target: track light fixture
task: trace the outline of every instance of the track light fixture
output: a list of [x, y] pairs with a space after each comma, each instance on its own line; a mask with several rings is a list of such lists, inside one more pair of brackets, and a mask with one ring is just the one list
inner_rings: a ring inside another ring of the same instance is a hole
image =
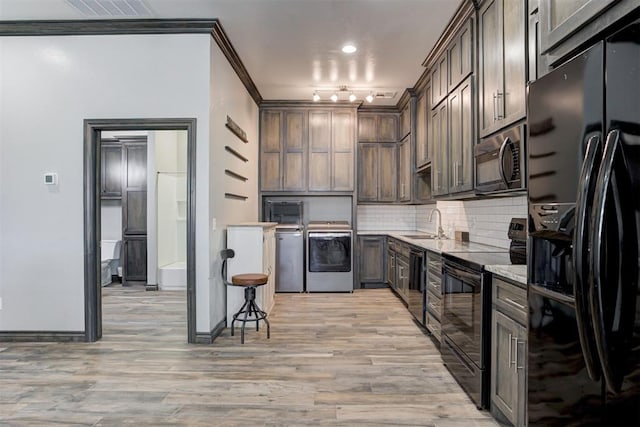
[[350, 88], [346, 85], [341, 85], [337, 87], [317, 87], [312, 89], [313, 93], [312, 98], [314, 102], [318, 102], [322, 100], [331, 100], [332, 102], [347, 101], [353, 103], [358, 101], [371, 103], [378, 99], [395, 99], [397, 94], [396, 90], [383, 88]]

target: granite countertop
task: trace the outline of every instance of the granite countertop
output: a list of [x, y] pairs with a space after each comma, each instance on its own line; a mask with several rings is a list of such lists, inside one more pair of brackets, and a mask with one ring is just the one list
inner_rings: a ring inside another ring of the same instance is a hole
[[274, 222], [244, 222], [242, 223], [238, 223], [228, 224], [228, 226], [239, 227], [261, 227], [266, 229], [274, 227], [278, 225], [278, 223]]
[[527, 265], [485, 265], [485, 269], [499, 276], [509, 279], [526, 286], [527, 284]]
[[386, 235], [418, 247], [441, 254], [444, 252], [450, 253], [465, 252], [508, 252], [508, 249], [472, 242], [462, 242], [451, 239], [435, 240], [437, 239], [411, 239], [405, 235], [428, 235], [428, 233], [412, 230], [374, 230], [372, 231], [358, 231], [357, 235]]

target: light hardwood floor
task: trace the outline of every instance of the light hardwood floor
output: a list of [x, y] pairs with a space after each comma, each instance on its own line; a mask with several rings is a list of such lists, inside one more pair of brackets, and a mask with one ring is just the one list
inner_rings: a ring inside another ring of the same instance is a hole
[[267, 341], [265, 328], [247, 328], [245, 345], [240, 345], [239, 334], [231, 338], [228, 328], [212, 345], [186, 345], [186, 298], [183, 292], [156, 292], [106, 287], [103, 301], [104, 337], [96, 343], [0, 343], [0, 425], [148, 425], [263, 426], [314, 425], [410, 425], [446, 427], [497, 426], [487, 412], [477, 410], [443, 365], [437, 349], [414, 323], [405, 307], [388, 289], [359, 290], [351, 294], [278, 294], [271, 319], [271, 339]]

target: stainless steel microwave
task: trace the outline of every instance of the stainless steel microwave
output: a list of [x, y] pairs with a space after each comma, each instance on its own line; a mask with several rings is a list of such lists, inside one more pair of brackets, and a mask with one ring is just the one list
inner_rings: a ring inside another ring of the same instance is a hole
[[525, 124], [520, 124], [483, 139], [475, 147], [474, 152], [476, 164], [476, 184], [475, 189], [477, 194], [489, 194], [510, 191], [524, 190], [526, 186], [525, 181], [525, 164], [526, 160], [525, 153]]

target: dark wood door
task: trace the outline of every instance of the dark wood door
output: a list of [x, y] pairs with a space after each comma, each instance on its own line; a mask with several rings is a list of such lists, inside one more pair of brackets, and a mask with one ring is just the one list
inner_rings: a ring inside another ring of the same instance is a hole
[[123, 284], [127, 285], [134, 284], [131, 282], [146, 282], [147, 278], [147, 237], [146, 236], [125, 236], [123, 244], [123, 257], [124, 261], [123, 268]]
[[146, 139], [142, 141], [123, 142], [122, 147], [123, 171], [122, 193], [123, 255], [123, 285], [129, 285], [133, 282], [146, 282], [147, 278], [147, 191], [147, 148]]
[[121, 144], [118, 142], [110, 142], [102, 141], [101, 146], [101, 193], [100, 195], [102, 199], [120, 199], [122, 188], [122, 161]]

